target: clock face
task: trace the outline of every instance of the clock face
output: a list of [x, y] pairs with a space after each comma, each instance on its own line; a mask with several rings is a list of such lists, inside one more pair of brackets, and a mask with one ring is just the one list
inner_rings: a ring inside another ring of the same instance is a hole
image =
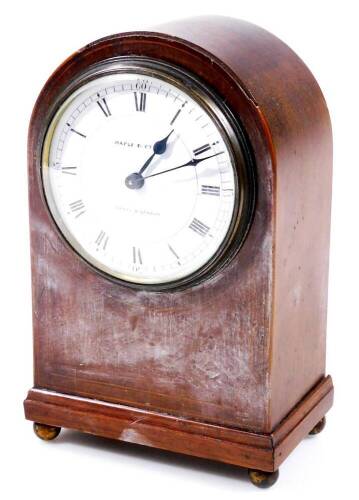
[[138, 68], [95, 77], [78, 88], [63, 103], [51, 123], [47, 133], [43, 149], [42, 172], [45, 194], [50, 210], [61, 232], [78, 254], [96, 268], [112, 277], [134, 284], [151, 285], [178, 282], [207, 268], [225, 248], [238, 218], [241, 188], [236, 169], [232, 147], [228, 135], [228, 123], [207, 95], [204, 100], [199, 91], [160, 74], [149, 74]]

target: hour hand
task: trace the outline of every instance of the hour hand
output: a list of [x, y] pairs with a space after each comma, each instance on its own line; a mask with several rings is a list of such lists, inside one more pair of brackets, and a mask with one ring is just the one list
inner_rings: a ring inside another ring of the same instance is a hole
[[164, 154], [167, 148], [167, 142], [169, 138], [174, 131], [174, 129], [172, 129], [170, 133], [164, 138], [156, 142], [153, 146], [153, 153], [147, 160], [141, 168], [138, 173], [138, 174], [142, 175], [144, 171], [145, 171], [152, 161], [155, 156]]
[[167, 146], [167, 142], [169, 138], [174, 131], [173, 128], [170, 133], [164, 138], [154, 143], [153, 148], [153, 153], [146, 161], [139, 171], [131, 174], [126, 177], [125, 181], [125, 185], [130, 189], [139, 189], [143, 187], [144, 183], [144, 178], [143, 173], [147, 168], [150, 164], [156, 155], [161, 155], [166, 152]]

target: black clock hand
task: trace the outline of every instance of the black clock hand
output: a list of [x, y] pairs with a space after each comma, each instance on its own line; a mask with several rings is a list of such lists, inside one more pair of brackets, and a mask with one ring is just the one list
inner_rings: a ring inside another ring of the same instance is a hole
[[147, 160], [141, 168], [138, 173], [138, 174], [142, 175], [144, 171], [145, 171], [152, 161], [156, 155], [161, 155], [166, 152], [167, 146], [167, 142], [169, 138], [174, 131], [174, 129], [172, 129], [170, 133], [164, 138], [163, 139], [156, 142], [153, 146], [153, 153]]
[[199, 163], [206, 160], [217, 156], [224, 153], [223, 151], [203, 158], [197, 158], [199, 159], [194, 158], [192, 159], [188, 162], [179, 166], [166, 170], [146, 176], [144, 176], [144, 179], [148, 179], [148, 178], [160, 175], [165, 173], [174, 171], [181, 168], [188, 166], [195, 166]]
[[125, 181], [125, 185], [130, 189], [139, 189], [143, 187], [144, 183], [144, 178], [143, 173], [147, 168], [150, 164], [156, 155], [162, 155], [166, 151], [167, 147], [167, 143], [168, 139], [174, 131], [173, 128], [170, 133], [166, 137], [161, 140], [157, 141], [153, 146], [153, 153], [146, 161], [139, 171], [131, 174], [126, 177]]

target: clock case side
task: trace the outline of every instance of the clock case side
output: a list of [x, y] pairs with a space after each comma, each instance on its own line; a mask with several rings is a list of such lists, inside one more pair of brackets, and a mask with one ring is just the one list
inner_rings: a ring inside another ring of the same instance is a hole
[[189, 39], [216, 55], [234, 71], [243, 86], [256, 104], [267, 126], [272, 146], [274, 202], [274, 217], [271, 312], [269, 391], [268, 429], [274, 430], [296, 404], [325, 377], [326, 329], [332, 174], [332, 134], [330, 118], [326, 103], [317, 81], [302, 60], [283, 42], [265, 30], [246, 22], [228, 18], [211, 16], [204, 18], [195, 18], [163, 26], [163, 31]]

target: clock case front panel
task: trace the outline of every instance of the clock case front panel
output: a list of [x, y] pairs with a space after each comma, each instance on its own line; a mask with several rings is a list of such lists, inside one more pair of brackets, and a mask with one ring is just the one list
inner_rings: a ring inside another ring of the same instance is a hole
[[[293, 408], [315, 392], [318, 421], [331, 404], [332, 390], [330, 379], [325, 379], [325, 339], [331, 176], [331, 127], [325, 101], [312, 75], [297, 56], [285, 45], [267, 32], [247, 23], [223, 18], [203, 18], [166, 25], [155, 32], [126, 33], [99, 40], [74, 54], [50, 78], [39, 97], [31, 121], [28, 149], [35, 360], [35, 388], [127, 406], [178, 418], [263, 434], [270, 434]], [[214, 276], [193, 288], [159, 293], [132, 289], [113, 282], [97, 273], [77, 257], [60, 236], [44, 202], [40, 176], [41, 146], [53, 103], [69, 82], [94, 64], [119, 56], [137, 56], [154, 58], [180, 67], [195, 75], [218, 95], [241, 121], [252, 149], [257, 172], [257, 200], [252, 225], [240, 252]], [[38, 408], [34, 391], [25, 404], [28, 419], [41, 418]], [[96, 433], [94, 422], [84, 423], [73, 427]], [[273, 469], [273, 463], [261, 467]]]

